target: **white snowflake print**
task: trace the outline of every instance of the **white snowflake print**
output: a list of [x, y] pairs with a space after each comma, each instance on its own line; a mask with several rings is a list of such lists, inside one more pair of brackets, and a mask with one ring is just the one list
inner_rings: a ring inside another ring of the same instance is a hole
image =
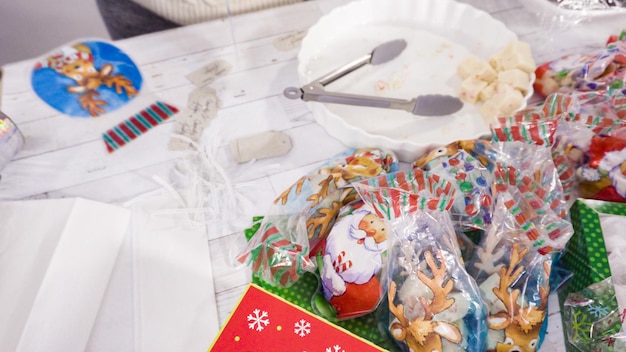
[[345, 352], [345, 350], [343, 350], [341, 346], [337, 345], [333, 345], [335, 346], [327, 347], [325, 350], [325, 352]]
[[270, 322], [268, 318], [268, 313], [259, 309], [255, 309], [252, 313], [247, 316], [248, 325], [251, 330], [261, 331], [268, 326]]
[[303, 337], [309, 334], [311, 325], [310, 323], [303, 319], [301, 319], [294, 324], [294, 333], [300, 336], [301, 337]]
[[593, 315], [596, 318], [600, 318], [606, 316], [608, 313], [608, 308], [600, 305], [590, 305], [588, 308], [589, 313]]

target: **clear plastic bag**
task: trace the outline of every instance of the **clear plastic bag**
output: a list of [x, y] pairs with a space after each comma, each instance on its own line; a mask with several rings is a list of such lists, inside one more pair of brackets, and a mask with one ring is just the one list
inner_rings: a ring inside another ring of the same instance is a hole
[[484, 351], [487, 334], [486, 311], [476, 284], [465, 270], [455, 232], [448, 211], [452, 205], [455, 190], [449, 182], [439, 176], [418, 170], [411, 172], [401, 172], [354, 185], [364, 201], [372, 206], [386, 221], [389, 234], [388, 245], [388, 259], [384, 284], [387, 289], [387, 309], [389, 313], [382, 321], [388, 332], [404, 350], [423, 351]]
[[479, 286], [489, 312], [489, 334], [488, 349], [499, 349], [513, 345], [527, 351], [538, 350], [545, 333], [548, 297], [550, 290], [550, 275], [553, 257], [561, 251], [573, 233], [572, 225], [567, 219], [566, 204], [549, 148], [518, 142], [499, 142], [491, 144], [498, 154], [494, 175], [494, 194], [493, 223], [481, 240], [473, 258], [468, 262], [468, 270]]
[[603, 352], [622, 351], [619, 347], [626, 348], [626, 336], [621, 330], [621, 316], [617, 305], [613, 283], [611, 277], [587, 287], [581, 291], [568, 294], [563, 304], [563, 319], [565, 326], [566, 337], [570, 343], [580, 351], [599, 351]]
[[237, 262], [248, 264], [255, 275], [274, 286], [289, 287], [306, 272], [314, 272], [317, 267], [316, 262], [309, 257], [310, 253], [316, 251], [333, 226], [342, 206], [355, 200], [357, 195], [350, 183], [398, 170], [398, 162], [394, 154], [377, 149], [350, 149], [332, 158], [316, 169], [301, 178], [294, 184], [279, 195], [269, 213], [264, 218], [259, 230], [252, 236], [247, 245], [236, 257]]
[[481, 140], [463, 140], [454, 142], [434, 150], [415, 161], [411, 166], [439, 175], [451, 183], [456, 191], [450, 214], [456, 228], [460, 231], [479, 229], [484, 229], [491, 224], [492, 216], [491, 212], [492, 196], [491, 188], [492, 180], [492, 164], [489, 158], [489, 142]]
[[24, 137], [16, 124], [6, 115], [0, 110], [0, 172], [9, 163], [22, 147], [24, 143]]
[[571, 205], [574, 200], [579, 197], [618, 202], [626, 202], [626, 178], [621, 170], [621, 165], [626, 159], [626, 155], [622, 150], [626, 149], [626, 113], [623, 108], [626, 104], [626, 97], [622, 91], [602, 91], [598, 92], [574, 92], [567, 94], [556, 93], [549, 96], [543, 105], [535, 107], [528, 111], [511, 117], [504, 117], [499, 119], [500, 126], [491, 127], [495, 141], [522, 141], [537, 145], [550, 146], [553, 160], [558, 171], [567, 203]]
[[624, 88], [626, 77], [626, 42], [619, 40], [607, 43], [604, 48], [588, 52], [568, 55], [542, 64], [535, 70], [536, 80], [533, 86], [536, 92], [544, 96], [544, 97], [556, 92], [585, 91], [594, 91]]

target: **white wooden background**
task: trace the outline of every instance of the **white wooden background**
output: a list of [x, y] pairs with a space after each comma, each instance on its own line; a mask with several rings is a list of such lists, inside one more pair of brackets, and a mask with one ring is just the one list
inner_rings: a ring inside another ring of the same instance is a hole
[[[241, 231], [250, 225], [252, 215], [263, 215], [274, 197], [302, 175], [345, 148], [340, 142], [331, 138], [316, 123], [303, 102], [288, 100], [281, 95], [285, 87], [299, 84], [296, 72], [298, 47], [286, 51], [277, 49], [273, 42], [286, 34], [305, 30], [333, 8], [345, 4], [349, 0], [316, 0], [241, 16], [128, 39], [115, 43], [133, 58], [142, 71], [149, 91], [180, 108], [186, 105], [188, 95], [194, 88], [185, 75], [216, 60], [227, 60], [232, 66], [231, 72], [211, 84], [221, 100], [221, 109], [204, 134], [203, 143], [217, 149], [218, 160], [232, 180], [236, 191], [250, 203], [242, 202], [235, 212], [221, 215], [233, 221], [213, 221], [209, 237], [220, 323], [224, 323], [249, 280], [248, 270], [232, 267], [232, 245], [241, 242]], [[168, 181], [172, 179], [177, 161], [186, 153], [167, 151], [167, 145], [173, 125], [173, 120], [161, 125], [112, 154], [106, 154], [100, 134], [110, 126], [92, 119], [71, 119], [57, 113], [38, 99], [29, 85], [29, 76], [34, 60], [28, 60], [4, 66], [2, 110], [16, 121], [26, 137], [26, 143], [16, 158], [2, 172], [0, 183], [0, 199], [9, 200], [39, 198], [82, 197], [99, 201], [118, 203], [159, 187], [155, 177]], [[537, 63], [568, 53], [584, 50], [587, 44], [602, 44], [606, 38], [598, 35], [598, 42], [586, 42], [567, 31], [568, 23], [547, 23], [552, 31], [546, 31], [545, 13], [539, 15], [516, 0], [473, 0], [467, 2], [490, 13], [531, 44]], [[262, 160], [249, 164], [236, 164], [230, 155], [228, 144], [233, 139], [269, 130], [284, 131], [293, 141], [293, 149], [283, 157]], [[542, 351], [564, 350], [560, 319], [556, 297], [552, 295], [550, 328]]]

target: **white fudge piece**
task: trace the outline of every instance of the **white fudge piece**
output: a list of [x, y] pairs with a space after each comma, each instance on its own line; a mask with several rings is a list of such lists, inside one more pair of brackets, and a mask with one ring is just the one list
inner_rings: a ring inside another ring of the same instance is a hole
[[479, 79], [487, 82], [491, 82], [497, 78], [497, 73], [489, 64], [486, 60], [479, 59], [475, 56], [470, 56], [465, 58], [461, 61], [457, 67], [457, 73], [463, 80], [471, 76], [474, 76]]
[[461, 100], [469, 103], [474, 104], [478, 101], [479, 93], [480, 95], [481, 90], [487, 87], [488, 83], [473, 76], [468, 76], [461, 84], [461, 91], [459, 96]]
[[496, 101], [499, 107], [499, 111], [501, 115], [509, 115], [513, 113], [521, 107], [524, 101], [524, 97], [520, 91], [509, 86], [505, 85], [499, 85], [496, 94], [489, 100]]
[[528, 43], [519, 41], [513, 41], [503, 49], [490, 58], [489, 63], [496, 71], [503, 71], [516, 68], [530, 74], [535, 71], [536, 65], [531, 52], [530, 46]]
[[480, 91], [478, 99], [480, 101], [486, 101], [490, 99], [495, 95], [499, 83], [497, 80], [488, 84], [485, 88]]
[[520, 91], [508, 85], [498, 85], [497, 89], [495, 94], [481, 106], [480, 113], [487, 123], [492, 123], [497, 116], [508, 116], [512, 114], [521, 107], [524, 101], [524, 97]]
[[511, 86], [512, 88], [520, 90], [523, 96], [527, 93], [530, 83], [530, 78], [529, 74], [519, 69], [515, 68], [499, 72], [497, 80], [501, 84]]
[[488, 124], [494, 123], [499, 114], [499, 108], [497, 102], [491, 99], [486, 101], [482, 104], [482, 105], [479, 110], [481, 115], [482, 116], [484, 121]]
[[512, 41], [504, 48], [491, 57], [488, 62], [475, 56], [469, 56], [463, 59], [457, 67], [457, 74], [463, 79], [459, 96], [466, 103], [475, 104], [479, 102], [486, 102], [480, 109], [481, 113], [488, 123], [496, 116], [509, 115], [518, 110], [530, 88], [530, 78], [536, 67], [528, 42]]

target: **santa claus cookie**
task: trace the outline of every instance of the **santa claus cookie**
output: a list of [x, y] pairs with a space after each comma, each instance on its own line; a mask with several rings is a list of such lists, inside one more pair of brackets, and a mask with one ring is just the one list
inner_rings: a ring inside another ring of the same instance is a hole
[[381, 299], [383, 291], [380, 282], [380, 276], [383, 264], [387, 235], [384, 221], [368, 206], [364, 204], [360, 199], [344, 207], [325, 241], [322, 253], [318, 256], [319, 270], [321, 282], [321, 289], [325, 302], [318, 296], [314, 301], [314, 307], [319, 314], [329, 319], [343, 320], [363, 315], [371, 312], [376, 309]]

